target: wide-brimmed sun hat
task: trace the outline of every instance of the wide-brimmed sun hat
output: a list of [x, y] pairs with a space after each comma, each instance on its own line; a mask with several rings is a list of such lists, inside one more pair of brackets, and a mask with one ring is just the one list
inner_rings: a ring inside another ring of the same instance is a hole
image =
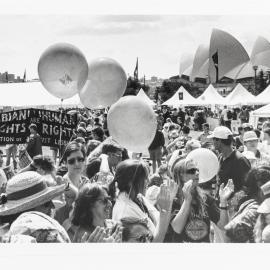
[[66, 184], [53, 186], [48, 187], [44, 177], [36, 172], [28, 171], [16, 175], [9, 180], [7, 184], [6, 191], [6, 196], [2, 196], [2, 200], [0, 200], [0, 216], [4, 216], [11, 215], [23, 212], [34, 208], [52, 200], [64, 192]]

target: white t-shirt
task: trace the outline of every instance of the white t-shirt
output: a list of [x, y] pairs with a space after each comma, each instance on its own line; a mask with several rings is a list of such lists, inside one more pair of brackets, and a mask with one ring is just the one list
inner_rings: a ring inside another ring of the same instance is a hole
[[159, 219], [159, 213], [157, 209], [153, 206], [151, 204], [145, 197], [140, 194], [141, 198], [143, 199], [144, 203], [148, 210], [151, 216], [151, 217], [155, 218], [153, 223], [152, 221], [147, 214], [143, 212], [139, 206], [129, 198], [127, 193], [123, 192], [121, 192], [118, 196], [112, 212], [112, 219], [115, 221], [119, 221], [123, 218], [130, 217], [134, 217], [140, 219], [147, 219], [148, 221], [148, 227], [151, 232], [152, 232], [153, 236], [155, 232], [155, 228]]

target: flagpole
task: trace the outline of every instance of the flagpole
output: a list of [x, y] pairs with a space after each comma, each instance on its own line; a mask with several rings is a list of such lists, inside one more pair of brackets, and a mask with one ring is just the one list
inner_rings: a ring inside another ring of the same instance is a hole
[[61, 103], [60, 118], [60, 135], [59, 142], [60, 140], [59, 151], [59, 161], [60, 163], [60, 158], [62, 147], [62, 121], [63, 105], [63, 99], [61, 99]]

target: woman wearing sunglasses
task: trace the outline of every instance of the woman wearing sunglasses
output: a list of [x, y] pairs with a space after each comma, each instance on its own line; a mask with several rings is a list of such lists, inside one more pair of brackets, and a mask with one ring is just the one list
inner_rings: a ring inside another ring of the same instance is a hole
[[170, 235], [168, 238], [168, 242], [210, 242], [210, 221], [216, 224], [220, 229], [224, 229], [224, 227], [229, 221], [227, 200], [232, 193], [234, 188], [232, 181], [229, 180], [227, 186], [221, 185], [219, 193], [220, 199], [220, 204], [218, 209], [216, 202], [211, 196], [206, 193], [198, 186], [199, 182], [199, 171], [195, 163], [191, 160], [184, 159], [175, 164], [173, 171], [174, 176], [174, 180], [178, 183], [180, 188], [177, 200], [174, 206], [173, 213], [174, 217], [171, 222]]
[[118, 164], [113, 182], [110, 185], [110, 194], [115, 200], [112, 216], [113, 220], [118, 222], [125, 218], [134, 218], [147, 220], [147, 225], [153, 237], [153, 242], [163, 242], [170, 221], [170, 217], [172, 202], [178, 189], [177, 184], [173, 181], [168, 181], [167, 185], [163, 184], [160, 187], [159, 195], [157, 200], [158, 210], [144, 197], [148, 178], [148, 170], [146, 166], [142, 161], [136, 160], [125, 160]]
[[83, 174], [85, 167], [86, 154], [86, 150], [85, 146], [77, 142], [73, 141], [66, 146], [66, 148], [63, 157], [63, 162], [66, 163], [67, 168], [67, 172], [63, 177], [64, 179], [77, 188], [80, 188], [84, 183], [88, 181], [88, 178], [85, 176]]
[[120, 227], [116, 229], [116, 224], [110, 219], [112, 206], [111, 202], [106, 189], [96, 183], [92, 184], [86, 183], [80, 190], [77, 198], [75, 202], [74, 212], [73, 213], [72, 224], [77, 227], [73, 240], [73, 242], [121, 242], [122, 238], [121, 235], [121, 231]]

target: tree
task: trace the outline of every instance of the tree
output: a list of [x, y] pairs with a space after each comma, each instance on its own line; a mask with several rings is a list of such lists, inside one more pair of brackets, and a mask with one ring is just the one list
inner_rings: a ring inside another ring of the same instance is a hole
[[267, 84], [266, 83], [266, 78], [265, 80], [263, 70], [260, 70], [258, 76], [258, 86], [257, 91], [260, 93], [265, 89]]

